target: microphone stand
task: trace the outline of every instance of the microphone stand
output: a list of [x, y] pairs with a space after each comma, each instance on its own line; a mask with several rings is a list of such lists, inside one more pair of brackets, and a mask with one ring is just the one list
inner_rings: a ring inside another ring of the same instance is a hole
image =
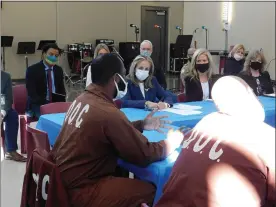
[[119, 53], [114, 46], [112, 48], [114, 53], [116, 53], [120, 59], [124, 62], [124, 59], [122, 57]]
[[224, 70], [225, 72], [227, 65], [226, 67], [226, 63], [228, 48], [228, 28], [227, 30], [228, 23], [224, 23], [224, 27], [223, 31], [225, 32], [225, 45], [224, 60]]
[[205, 32], [206, 36], [205, 34], [206, 38], [206, 48], [208, 51], [208, 44], [207, 41], [208, 43], [207, 36], [207, 32], [208, 32], [206, 28], [205, 27]]
[[135, 30], [136, 38], [136, 42], [138, 42], [138, 39], [139, 29], [136, 25]]
[[162, 49], [161, 51], [162, 47], [162, 38], [161, 40], [162, 35], [161, 31], [161, 27], [158, 28], [160, 32], [160, 36], [159, 34], [160, 38], [160, 49], [159, 56], [160, 68], [163, 72], [164, 70], [163, 69], [162, 54]]
[[196, 48], [196, 41], [194, 39], [194, 36], [196, 32], [199, 28], [196, 28], [193, 32], [193, 36], [192, 40], [194, 40], [194, 44], [194, 48]]

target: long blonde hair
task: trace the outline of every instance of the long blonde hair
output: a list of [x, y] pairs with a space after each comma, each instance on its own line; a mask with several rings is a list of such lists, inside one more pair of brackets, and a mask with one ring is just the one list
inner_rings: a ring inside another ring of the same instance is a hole
[[195, 67], [197, 58], [201, 55], [203, 54], [207, 56], [209, 64], [209, 68], [207, 74], [208, 79], [210, 79], [212, 75], [212, 71], [215, 70], [215, 65], [212, 59], [211, 55], [209, 51], [203, 48], [199, 48], [201, 49], [197, 49], [194, 53], [191, 61], [186, 70], [185, 68], [184, 74], [184, 78], [187, 77], [191, 77], [193, 79], [199, 79], [199, 76], [197, 71]]
[[144, 56], [138, 55], [133, 61], [130, 67], [129, 73], [127, 77], [133, 83], [138, 86], [139, 84], [138, 78], [137, 80], [135, 73], [136, 73], [136, 68], [139, 63], [146, 60], [147, 61], [149, 62], [151, 67], [150, 66], [149, 76], [144, 82], [144, 86], [146, 89], [151, 88], [153, 88], [152, 82], [152, 78], [154, 73], [154, 65], [152, 59], [150, 57], [146, 57]]
[[260, 72], [263, 72], [265, 70], [266, 60], [262, 51], [258, 49], [253, 49], [255, 50], [251, 50], [247, 56], [245, 60], [243, 71], [244, 72], [248, 74], [249, 75], [251, 75], [251, 71], [250, 66], [251, 61], [256, 59], [258, 55], [260, 55], [262, 63], [262, 68], [261, 66]]
[[229, 53], [228, 57], [234, 57], [234, 55], [239, 49], [243, 49], [244, 53], [245, 52], [245, 48], [244, 45], [240, 44], [236, 44]]
[[110, 52], [110, 51], [107, 45], [106, 45], [102, 43], [101, 43], [97, 45], [94, 51], [94, 60], [98, 55], [98, 54], [101, 49], [105, 49], [109, 54]]

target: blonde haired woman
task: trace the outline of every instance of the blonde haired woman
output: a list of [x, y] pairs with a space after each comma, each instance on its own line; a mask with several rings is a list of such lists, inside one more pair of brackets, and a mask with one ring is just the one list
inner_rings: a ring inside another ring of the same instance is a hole
[[[103, 54], [110, 53], [110, 51], [107, 45], [100, 43], [102, 44], [98, 44], [95, 49], [94, 52], [94, 59], [99, 55]], [[86, 79], [86, 87], [90, 84], [92, 83], [91, 72], [91, 70], [89, 66], [88, 65], [88, 69]]]
[[188, 60], [186, 64], [185, 63], [181, 70], [180, 77], [180, 91], [183, 92], [184, 92], [184, 76], [185, 72], [189, 67], [190, 62], [191, 64], [192, 57], [194, 53], [197, 50], [194, 48], [189, 48], [187, 52], [187, 56]]
[[165, 91], [160, 85], [155, 77], [153, 76], [154, 72], [154, 65], [151, 58], [139, 55], [133, 61], [130, 67], [129, 74], [127, 77], [128, 81], [128, 91], [126, 96], [122, 100], [122, 107], [129, 108], [163, 109], [167, 108], [173, 105], [172, 97], [168, 94]]
[[192, 58], [190, 65], [184, 73], [184, 78], [186, 101], [190, 102], [191, 101], [200, 101], [211, 98], [210, 97], [210, 93], [212, 85], [212, 79], [211, 81], [212, 72], [215, 68], [211, 55], [208, 50], [202, 48], [195, 51]]
[[[256, 95], [258, 95], [269, 94], [274, 93], [273, 86], [270, 77], [269, 73], [265, 70], [266, 60], [262, 51], [257, 49], [250, 51], [247, 57], [246, 58], [243, 71], [242, 70], [241, 75], [243, 75], [251, 77], [252, 78], [245, 78], [245, 80], [251, 87], [254, 91]], [[244, 76], [241, 77], [244, 78]]]
[[243, 70], [245, 53], [245, 47], [241, 44], [236, 44], [230, 52], [228, 58], [224, 67], [224, 75], [236, 75], [240, 73]]

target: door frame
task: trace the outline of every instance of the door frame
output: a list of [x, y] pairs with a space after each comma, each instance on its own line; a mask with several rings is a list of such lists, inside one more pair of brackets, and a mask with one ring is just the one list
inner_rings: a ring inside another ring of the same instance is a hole
[[147, 10], [160, 11], [164, 11], [166, 12], [165, 19], [166, 23], [165, 36], [165, 43], [166, 41], [165, 48], [165, 56], [164, 69], [163, 67], [164, 71], [162, 72], [166, 73], [169, 69], [169, 8], [171, 7], [155, 6], [148, 6], [142, 5], [141, 8], [141, 40], [145, 40], [143, 36], [143, 32], [142, 32], [144, 28], [143, 23], [146, 19], [145, 15]]

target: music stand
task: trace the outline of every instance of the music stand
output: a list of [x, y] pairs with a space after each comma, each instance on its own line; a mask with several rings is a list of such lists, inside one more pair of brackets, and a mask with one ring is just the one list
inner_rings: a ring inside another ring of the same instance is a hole
[[12, 47], [12, 43], [14, 38], [13, 36], [1, 36], [1, 45], [3, 52], [2, 60], [3, 62], [3, 69], [5, 72], [5, 47]]
[[39, 45], [37, 49], [38, 50], [43, 50], [41, 49], [45, 46], [44, 45], [55, 43], [56, 43], [56, 40], [40, 40]]
[[18, 42], [17, 54], [23, 54], [27, 56], [25, 56], [26, 66], [27, 69], [28, 67], [28, 57], [27, 55], [29, 54], [34, 54], [35, 52], [36, 42]]
[[184, 59], [187, 55], [187, 51], [190, 47], [193, 36], [194, 35], [178, 35], [176, 40], [175, 47], [175, 56], [178, 58], [183, 58], [183, 66], [184, 64]]

